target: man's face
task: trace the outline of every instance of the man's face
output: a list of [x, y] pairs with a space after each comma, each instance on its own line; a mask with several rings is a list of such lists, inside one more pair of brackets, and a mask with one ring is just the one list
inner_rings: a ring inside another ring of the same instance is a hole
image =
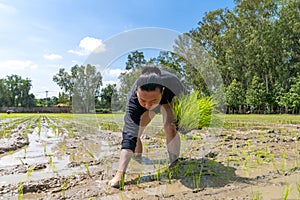
[[157, 88], [153, 91], [144, 91], [139, 88], [137, 90], [137, 94], [138, 100], [141, 106], [147, 109], [147, 110], [151, 110], [155, 108], [160, 103], [162, 96], [162, 94], [159, 88]]

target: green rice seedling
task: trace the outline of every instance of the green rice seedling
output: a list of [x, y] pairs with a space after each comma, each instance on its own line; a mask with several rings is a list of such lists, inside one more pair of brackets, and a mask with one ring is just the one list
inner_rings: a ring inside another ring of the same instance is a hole
[[299, 196], [300, 194], [300, 183], [298, 183], [297, 185], [297, 189]]
[[103, 161], [106, 168], [106, 173], [108, 174], [110, 170], [110, 167], [107, 161], [107, 158], [106, 151], [103, 157]]
[[138, 176], [136, 183], [137, 185], [140, 184], [141, 179], [142, 175], [142, 173], [139, 173]]
[[20, 158], [19, 159], [22, 165], [25, 165], [24, 161]]
[[230, 167], [230, 163], [232, 162], [236, 162], [240, 161], [236, 159], [231, 156], [230, 156], [226, 158], [227, 164], [227, 168]]
[[67, 147], [66, 144], [62, 144], [61, 146], [61, 150], [64, 151], [65, 151]]
[[38, 124], [37, 125], [38, 129], [37, 133], [40, 138], [41, 130], [41, 126], [42, 128], [41, 123], [41, 115], [38, 119]]
[[285, 173], [286, 168], [286, 164], [287, 154], [285, 149], [282, 155], [283, 159], [283, 160], [281, 164], [281, 167], [282, 173]]
[[194, 186], [196, 189], [200, 188], [201, 179], [202, 175], [202, 170], [200, 170], [200, 173], [195, 174], [193, 177]]
[[174, 173], [173, 174], [175, 178], [178, 178], [179, 176], [179, 165], [176, 165], [173, 169]]
[[160, 164], [161, 166], [160, 161], [159, 159], [158, 162], [158, 169], [156, 171], [156, 180], [159, 181], [160, 179], [161, 173]]
[[120, 188], [118, 189], [123, 190], [124, 190], [125, 182], [125, 173], [122, 173], [121, 180]]
[[95, 159], [95, 157], [93, 153], [87, 148], [88, 149], [86, 149], [89, 155], [92, 159]]
[[90, 177], [91, 176], [90, 173], [89, 166], [88, 162], [84, 162], [85, 167], [87, 171], [87, 173]]
[[75, 173], [73, 172], [65, 182], [61, 185], [62, 196], [65, 200], [65, 192], [69, 184]]
[[168, 183], [172, 184], [171, 183], [173, 174], [173, 171], [168, 169], [167, 172]]
[[0, 134], [1, 138], [4, 138], [6, 135], [6, 130], [4, 128], [1, 132], [1, 136]]
[[189, 165], [187, 169], [184, 174], [184, 177], [187, 177], [191, 172], [193, 168], [193, 165]]
[[24, 184], [22, 180], [21, 179], [17, 186], [18, 196], [18, 200], [21, 200], [23, 196], [23, 194]]
[[250, 156], [249, 153], [248, 153], [244, 150], [243, 149], [241, 150], [242, 156], [244, 159], [241, 160], [242, 164], [242, 168], [243, 170], [248, 171], [248, 164]]
[[199, 98], [200, 94], [196, 90], [194, 93], [187, 95], [182, 95], [173, 101], [172, 108], [173, 112], [176, 117], [176, 121], [179, 122], [179, 129], [185, 131], [191, 130], [191, 129], [207, 127], [211, 124], [212, 117], [213, 103], [211, 99], [206, 97], [202, 98]]
[[46, 143], [43, 143], [43, 151], [45, 156], [47, 156], [47, 152]]
[[231, 150], [233, 154], [235, 151], [236, 143], [234, 139], [232, 142], [232, 147]]
[[53, 159], [51, 155], [49, 155], [49, 164], [52, 170], [54, 171], [55, 170], [55, 166], [53, 162]]
[[26, 175], [28, 177], [30, 177], [34, 170], [36, 166], [37, 165], [33, 165], [27, 170]]
[[11, 155], [15, 152], [12, 150], [11, 150], [7, 152], [9, 153], [7, 154]]
[[76, 154], [72, 153], [70, 155], [70, 161], [73, 162], [75, 161], [75, 155]]
[[251, 199], [254, 200], [260, 200], [261, 198], [261, 194], [258, 192], [254, 192], [256, 193], [252, 192], [252, 196]]
[[192, 135], [192, 140], [200, 140], [201, 138], [201, 137], [196, 135]]
[[282, 199], [285, 200], [287, 200], [287, 198], [290, 192], [290, 187], [291, 186], [287, 185], [283, 193]]

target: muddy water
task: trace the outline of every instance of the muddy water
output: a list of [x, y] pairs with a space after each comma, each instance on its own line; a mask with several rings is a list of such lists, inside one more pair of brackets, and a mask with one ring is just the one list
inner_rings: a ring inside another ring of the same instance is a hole
[[[182, 136], [182, 150], [178, 167], [173, 171], [167, 170], [168, 158], [163, 134], [155, 134], [161, 130], [160, 121], [144, 133], [142, 138], [144, 152], [141, 158], [131, 160], [126, 176], [125, 187], [124, 191], [108, 187], [107, 183], [113, 176], [116, 171], [118, 162], [121, 138], [121, 133], [102, 130], [82, 123], [79, 127], [70, 127], [74, 122], [70, 120], [60, 120], [52, 119], [49, 126], [46, 121], [42, 121], [40, 134], [37, 125], [28, 135], [29, 145], [12, 152], [0, 155], [0, 199], [16, 199], [20, 196], [24, 199], [141, 199], [206, 199], [253, 199], [255, 195], [263, 199], [281, 199], [286, 186], [290, 186], [289, 199], [299, 199], [300, 195], [297, 190], [297, 186], [300, 182], [300, 156], [299, 142], [300, 138], [300, 130], [299, 126], [285, 124], [281, 127], [263, 127], [263, 129], [251, 130], [244, 129], [226, 130], [213, 135], [209, 130], [195, 130]], [[30, 175], [29, 171], [33, 165], [35, 168]], [[22, 185], [22, 196], [20, 192], [19, 185]], [[53, 123], [57, 128], [52, 128]]]
[[[93, 160], [100, 160], [107, 156], [111, 156], [115, 152], [107, 141], [94, 141], [89, 139], [94, 137], [86, 135], [84, 138], [75, 138], [73, 143], [68, 143], [65, 139], [66, 135], [54, 133], [47, 123], [43, 121], [41, 130], [39, 132], [38, 127], [34, 128], [33, 132], [28, 134], [28, 139], [29, 145], [26, 146], [14, 152], [5, 154], [0, 157], [0, 186], [12, 184], [17, 184], [21, 181], [32, 181], [51, 178], [58, 176], [69, 176], [74, 172], [79, 173], [88, 170], [82, 165], [85, 160], [88, 162], [92, 159], [87, 156], [88, 152], [94, 155]], [[35, 167], [31, 174], [29, 171], [31, 167]], [[67, 149], [62, 150], [62, 146], [66, 146]], [[75, 149], [73, 154], [68, 153]], [[1, 172], [7, 172], [2, 174]]]

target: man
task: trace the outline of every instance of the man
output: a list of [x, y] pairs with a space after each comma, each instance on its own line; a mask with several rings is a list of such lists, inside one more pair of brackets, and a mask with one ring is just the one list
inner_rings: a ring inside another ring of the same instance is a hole
[[176, 163], [180, 153], [180, 138], [177, 132], [175, 122], [175, 117], [172, 111], [171, 103], [174, 97], [178, 96], [182, 93], [187, 94], [187, 91], [178, 78], [169, 72], [162, 70], [155, 66], [144, 66], [141, 74], [134, 84], [126, 106], [126, 113], [124, 119], [125, 124], [123, 130], [122, 148], [120, 156], [118, 171], [112, 180], [109, 182], [110, 186], [118, 188], [120, 186], [120, 182], [125, 173], [129, 163], [134, 154], [141, 154], [143, 149], [140, 137], [145, 128], [157, 113], [162, 113], [164, 126], [164, 131], [166, 135], [167, 150], [169, 155], [169, 167], [173, 167]]

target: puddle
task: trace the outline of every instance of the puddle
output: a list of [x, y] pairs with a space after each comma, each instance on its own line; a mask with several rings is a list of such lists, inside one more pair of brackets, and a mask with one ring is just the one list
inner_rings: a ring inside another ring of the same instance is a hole
[[[48, 127], [47, 123], [41, 123], [42, 127], [39, 132], [39, 128], [35, 127], [32, 133], [28, 134], [29, 145], [11, 153], [3, 154], [0, 158], [0, 171], [7, 171], [12, 172], [5, 175], [0, 176], [0, 186], [10, 184], [17, 184], [21, 181], [31, 181], [51, 178], [57, 176], [69, 176], [74, 173], [84, 172], [87, 170], [83, 163], [84, 159], [88, 162], [92, 160], [103, 160], [112, 156], [116, 151], [117, 147], [109, 144], [109, 142], [100, 140], [96, 141], [95, 135], [87, 135], [83, 138], [79, 137], [77, 141], [73, 143], [67, 140], [63, 134], [55, 134], [52, 129]], [[28, 169], [32, 166], [38, 165], [39, 164], [45, 164], [44, 168], [32, 171], [30, 175], [26, 174], [26, 169]], [[66, 152], [73, 149], [78, 159], [74, 159], [74, 155]], [[61, 145], [68, 145], [71, 149], [63, 149]], [[71, 162], [79, 162], [74, 166], [70, 167]], [[23, 169], [19, 173], [18, 169]], [[91, 154], [94, 156], [92, 159]]]

